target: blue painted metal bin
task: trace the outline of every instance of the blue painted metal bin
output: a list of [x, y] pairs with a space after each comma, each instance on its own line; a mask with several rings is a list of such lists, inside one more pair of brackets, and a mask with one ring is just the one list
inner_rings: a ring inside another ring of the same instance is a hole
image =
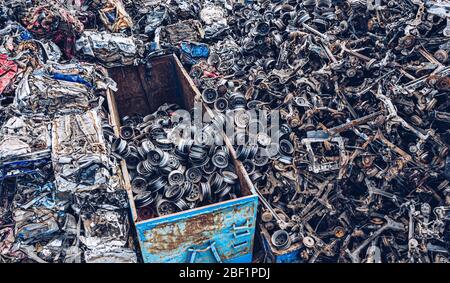
[[[252, 257], [258, 202], [258, 198], [254, 193], [253, 186], [241, 162], [236, 159], [236, 154], [228, 139], [223, 137], [233, 159], [237, 174], [239, 178], [242, 196], [238, 198], [169, 215], [139, 222], [131, 190], [130, 179], [125, 162], [121, 162], [124, 184], [129, 196], [131, 210], [143, 259], [147, 263], [178, 263], [193, 262], [212, 263], [217, 262], [232, 263], [251, 263]], [[135, 113], [148, 114], [154, 111], [165, 102], [176, 103], [187, 109], [193, 109], [194, 99], [200, 97], [200, 93], [178, 59], [173, 54], [150, 59], [151, 73], [146, 73], [142, 66], [111, 69], [109, 73], [119, 86], [116, 95], [108, 94], [108, 102], [113, 126], [117, 135], [120, 125], [120, 118]], [[204, 104], [204, 109], [208, 114], [213, 115], [209, 108]]]
[[302, 245], [301, 243], [295, 243], [291, 245], [288, 249], [280, 250], [274, 247], [271, 242], [271, 238], [269, 232], [260, 224], [259, 230], [259, 234], [261, 243], [266, 254], [266, 260], [273, 263], [300, 263], [302, 262], [300, 253]]

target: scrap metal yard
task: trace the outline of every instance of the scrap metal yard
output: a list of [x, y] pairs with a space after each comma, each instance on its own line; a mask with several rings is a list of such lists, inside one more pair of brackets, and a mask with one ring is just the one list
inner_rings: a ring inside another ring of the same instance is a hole
[[[450, 1], [439, 0], [0, 0], [0, 263], [449, 263], [450, 249]], [[229, 269], [235, 276], [270, 278], [270, 268]], [[180, 270], [179, 278], [215, 276], [212, 270], [187, 269]]]

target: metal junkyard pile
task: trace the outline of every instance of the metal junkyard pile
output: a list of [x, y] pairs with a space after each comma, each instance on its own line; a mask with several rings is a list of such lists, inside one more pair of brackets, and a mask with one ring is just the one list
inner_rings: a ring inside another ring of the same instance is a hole
[[[142, 64], [151, 70], [148, 58], [168, 53], [177, 53], [202, 94], [201, 100], [216, 112], [216, 116], [235, 124], [235, 140], [257, 139], [258, 146], [234, 143], [238, 159], [242, 161], [260, 198], [261, 208], [257, 221], [274, 249], [281, 251], [298, 248], [302, 262], [448, 262], [450, 258], [450, 155], [450, 99], [450, 2], [443, 0], [308, 0], [299, 1], [169, 0], [54, 0], [40, 1], [6, 0], [0, 2], [0, 177], [0, 261], [59, 261], [70, 262], [137, 261], [129, 238], [128, 201], [119, 178], [118, 160], [125, 159], [132, 172], [137, 207], [155, 206], [153, 210], [139, 212], [142, 219], [189, 208], [206, 195], [219, 200], [233, 197], [236, 180], [226, 147], [192, 148], [188, 141], [175, 146], [168, 141], [161, 126], [155, 129], [151, 138], [140, 134], [148, 122], [157, 119], [162, 125], [171, 108], [146, 117], [130, 117], [123, 122], [120, 140], [114, 136], [103, 101], [107, 89], [114, 90], [116, 86], [102, 68]], [[252, 122], [244, 110], [280, 111], [280, 126], [276, 132], [258, 133], [254, 138], [247, 130]], [[257, 260], [271, 261], [265, 244]], [[167, 173], [163, 178], [156, 175], [155, 167]], [[239, 110], [235, 116], [227, 116], [227, 110]], [[159, 190], [170, 182], [171, 190]], [[197, 166], [184, 167], [185, 160]], [[280, 141], [270, 142], [274, 134]], [[151, 193], [141, 188], [150, 186]]]

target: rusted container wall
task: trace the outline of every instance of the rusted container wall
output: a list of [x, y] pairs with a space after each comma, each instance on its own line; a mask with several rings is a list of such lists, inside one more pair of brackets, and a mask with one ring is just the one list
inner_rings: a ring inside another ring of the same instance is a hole
[[249, 196], [241, 198], [216, 204], [164, 217], [136, 223], [136, 227], [143, 257], [145, 262], [167, 262], [171, 263], [190, 262], [201, 262], [205, 263], [216, 262], [252, 262], [253, 236], [255, 232], [255, 222], [257, 210], [257, 196]]
[[[197, 208], [162, 217], [155, 218], [143, 221], [137, 221], [137, 214], [131, 190], [130, 180], [126, 166], [123, 160], [121, 165], [124, 184], [129, 196], [132, 216], [134, 221], [144, 262], [230, 262], [249, 263], [252, 259], [258, 201], [258, 197], [253, 194], [254, 190], [251, 182], [240, 161], [235, 159], [236, 153], [227, 140], [226, 142], [235, 165], [239, 179], [243, 196], [236, 199]], [[108, 93], [108, 103], [113, 127], [117, 136], [120, 125], [120, 118], [136, 114], [146, 115], [151, 113], [164, 103], [176, 103], [186, 109], [191, 110], [194, 105], [194, 98], [200, 96], [199, 92], [177, 58], [171, 54], [151, 59], [152, 69], [150, 75], [146, 77], [144, 67], [122, 67], [109, 70], [110, 76], [117, 82], [118, 90], [114, 95]], [[212, 115], [210, 110], [205, 104], [203, 110]]]

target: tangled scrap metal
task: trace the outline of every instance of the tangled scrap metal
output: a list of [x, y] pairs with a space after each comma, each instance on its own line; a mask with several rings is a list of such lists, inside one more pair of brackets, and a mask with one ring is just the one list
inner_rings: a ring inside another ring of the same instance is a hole
[[[190, 73], [202, 92], [203, 101], [219, 112], [237, 108], [235, 101], [245, 101], [245, 109], [280, 109], [282, 123], [279, 153], [268, 160], [242, 147], [236, 149], [258, 191], [267, 201], [260, 216], [262, 228], [269, 231], [272, 245], [277, 249], [288, 249], [292, 244], [300, 243], [302, 261], [403, 262], [439, 262], [449, 260], [449, 180], [450, 160], [448, 153], [450, 134], [448, 129], [450, 80], [448, 68], [450, 5], [443, 1], [257, 1], [250, 5], [213, 1], [199, 6], [189, 6], [192, 13], [174, 20], [170, 13], [171, 8], [160, 3], [158, 7], [172, 24], [162, 27], [159, 45], [173, 44], [172, 36], [167, 37], [167, 30], [199, 15], [203, 30], [198, 32], [193, 27], [184, 40], [193, 40], [203, 35], [201, 43], [180, 44], [180, 53], [186, 64], [191, 65]], [[209, 44], [209, 53], [193, 52]]]

